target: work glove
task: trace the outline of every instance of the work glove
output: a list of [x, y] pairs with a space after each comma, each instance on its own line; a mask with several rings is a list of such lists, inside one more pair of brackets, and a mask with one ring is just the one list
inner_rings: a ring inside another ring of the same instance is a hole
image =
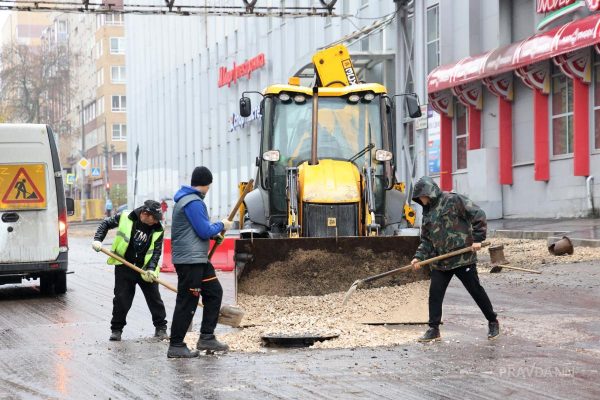
[[100, 251], [102, 247], [102, 243], [99, 241], [96, 240], [92, 242], [92, 248], [97, 252], [99, 252]]
[[223, 242], [224, 238], [224, 236], [220, 234], [219, 235], [215, 235], [212, 239], [216, 242], [217, 245], [219, 245]]
[[143, 280], [149, 283], [153, 283], [158, 279], [160, 271], [160, 266], [156, 266], [156, 267], [149, 266], [142, 274], [141, 272], [141, 276]]
[[224, 230], [226, 231], [231, 229], [234, 223], [226, 218], [225, 218], [221, 220], [224, 226]]

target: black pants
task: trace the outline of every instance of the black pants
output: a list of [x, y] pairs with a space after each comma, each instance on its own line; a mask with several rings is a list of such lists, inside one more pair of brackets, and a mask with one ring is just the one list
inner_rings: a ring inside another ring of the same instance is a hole
[[437, 328], [441, 322], [443, 301], [446, 290], [453, 276], [456, 275], [480, 308], [488, 321], [495, 321], [497, 316], [494, 310], [489, 298], [480, 283], [477, 272], [476, 265], [474, 264], [447, 271], [441, 271], [432, 269], [429, 296], [429, 326]]
[[111, 322], [111, 330], [122, 330], [126, 323], [126, 317], [131, 307], [135, 293], [136, 288], [136, 284], [139, 285], [143, 293], [152, 316], [154, 327], [167, 328], [166, 311], [158, 287], [158, 283], [151, 283], [144, 281], [139, 273], [127, 267], [120, 265], [115, 265], [115, 281], [113, 305], [113, 314]]
[[171, 345], [182, 345], [187, 330], [191, 323], [196, 310], [198, 306], [199, 298], [201, 295], [203, 306], [203, 314], [200, 333], [205, 334], [213, 334], [216, 327], [221, 305], [223, 294], [223, 290], [220, 283], [217, 278], [214, 268], [209, 262], [204, 264], [176, 264], [175, 267], [178, 277], [178, 291], [171, 329], [170, 341]]

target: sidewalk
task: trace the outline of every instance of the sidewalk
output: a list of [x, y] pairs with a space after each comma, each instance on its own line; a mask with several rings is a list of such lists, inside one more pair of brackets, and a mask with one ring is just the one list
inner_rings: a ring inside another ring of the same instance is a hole
[[549, 245], [564, 236], [568, 236], [574, 246], [600, 247], [600, 218], [582, 218], [580, 219], [508, 219], [492, 220], [488, 221], [488, 231], [490, 237], [496, 237], [532, 239], [547, 239]]

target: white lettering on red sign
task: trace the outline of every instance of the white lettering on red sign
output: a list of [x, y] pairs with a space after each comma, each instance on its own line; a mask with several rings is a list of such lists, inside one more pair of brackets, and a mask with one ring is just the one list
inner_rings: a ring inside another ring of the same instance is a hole
[[[567, 6], [576, 2], [576, 0], [537, 0], [537, 13], [545, 13], [552, 12]], [[600, 7], [600, 0], [586, 0], [588, 8], [592, 11], [597, 11]]]
[[230, 87], [232, 82], [236, 83], [238, 78], [244, 77], [250, 78], [252, 72], [264, 66], [265, 64], [265, 57], [264, 53], [260, 53], [260, 54], [253, 58], [248, 60], [242, 64], [238, 65], [234, 63], [232, 69], [228, 71], [227, 67], [220, 67], [219, 71], [218, 88], [222, 87], [226, 85]]

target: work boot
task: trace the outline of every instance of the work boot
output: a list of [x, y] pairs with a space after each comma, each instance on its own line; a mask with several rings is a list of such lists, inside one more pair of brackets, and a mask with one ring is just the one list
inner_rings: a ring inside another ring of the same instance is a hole
[[165, 327], [156, 327], [154, 336], [155, 338], [159, 338], [161, 340], [165, 339], [169, 339], [169, 337], [167, 333], [167, 328]]
[[199, 339], [197, 343], [197, 350], [216, 351], [228, 351], [230, 347], [226, 344], [222, 343], [217, 340], [214, 334], [201, 334]]
[[122, 330], [112, 330], [111, 333], [109, 340], [112, 341], [121, 341]]
[[167, 356], [169, 358], [191, 358], [198, 357], [199, 353], [198, 351], [190, 351], [186, 344], [182, 343], [182, 345], [170, 345], [168, 349]]
[[420, 342], [426, 342], [437, 341], [441, 339], [439, 328], [435, 327], [431, 327], [425, 332], [426, 333], [417, 340]]
[[488, 327], [489, 328], [488, 333], [488, 339], [491, 340], [495, 339], [500, 335], [500, 331], [499, 322], [496, 320], [497, 321], [489, 322]]

